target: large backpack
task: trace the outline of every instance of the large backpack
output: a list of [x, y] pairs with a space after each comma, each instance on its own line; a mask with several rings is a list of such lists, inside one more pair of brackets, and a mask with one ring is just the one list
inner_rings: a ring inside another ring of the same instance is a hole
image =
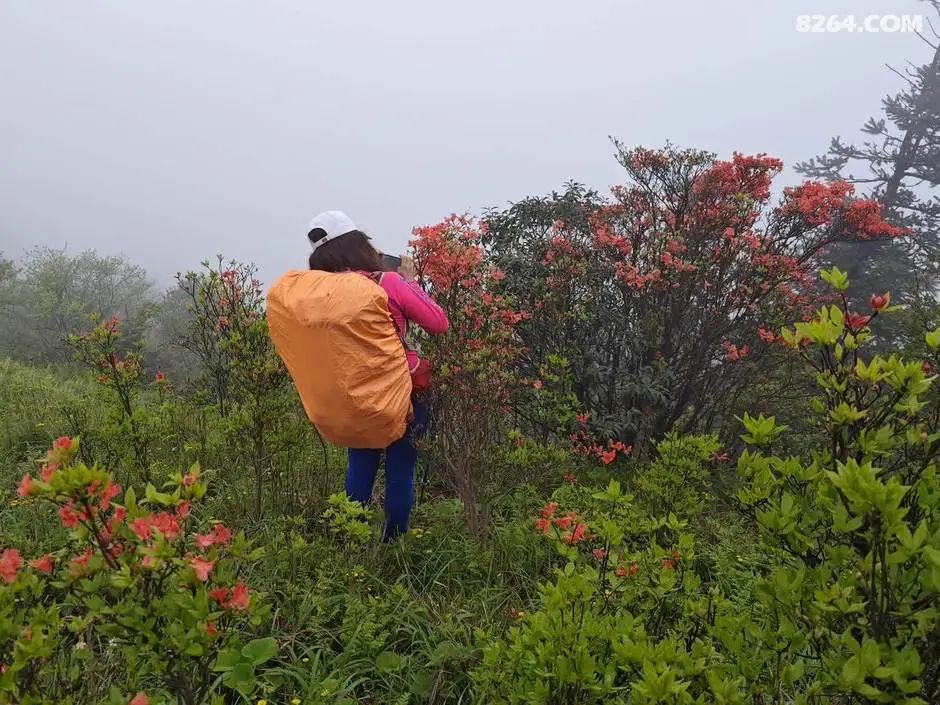
[[411, 409], [411, 382], [406, 355], [390, 314], [386, 291], [367, 277], [353, 272], [336, 274], [310, 270], [288, 272], [276, 281], [267, 294], [267, 319], [271, 337], [295, 384], [308, 417], [325, 439], [336, 445], [349, 448], [384, 448], [404, 436]]

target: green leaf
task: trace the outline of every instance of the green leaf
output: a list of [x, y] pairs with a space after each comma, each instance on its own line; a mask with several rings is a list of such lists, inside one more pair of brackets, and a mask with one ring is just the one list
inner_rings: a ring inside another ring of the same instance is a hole
[[271, 637], [256, 639], [251, 641], [242, 648], [241, 654], [255, 666], [263, 664], [276, 656], [278, 652], [277, 644], [275, 639]]
[[376, 668], [379, 672], [384, 673], [393, 672], [401, 669], [404, 664], [404, 660], [402, 656], [394, 652], [388, 651], [384, 651], [376, 657]]

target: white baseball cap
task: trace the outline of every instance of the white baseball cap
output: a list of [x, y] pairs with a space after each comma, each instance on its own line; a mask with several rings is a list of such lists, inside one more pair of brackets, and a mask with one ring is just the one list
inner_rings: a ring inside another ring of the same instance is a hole
[[[339, 236], [358, 229], [354, 223], [344, 212], [336, 210], [331, 210], [319, 214], [311, 220], [308, 230], [308, 238], [313, 251], [327, 242]], [[327, 235], [315, 241], [311, 240], [309, 233], [318, 229], [322, 229]]]

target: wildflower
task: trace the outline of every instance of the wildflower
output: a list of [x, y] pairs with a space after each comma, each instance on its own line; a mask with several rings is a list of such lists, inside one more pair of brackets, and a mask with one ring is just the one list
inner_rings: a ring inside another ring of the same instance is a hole
[[149, 705], [149, 698], [143, 693], [138, 693], [135, 697], [130, 700], [129, 705]]
[[615, 576], [622, 578], [627, 578], [631, 577], [637, 573], [638, 569], [637, 564], [633, 564], [628, 567], [623, 565], [618, 565], [615, 571]]
[[871, 308], [875, 311], [881, 311], [887, 307], [890, 301], [890, 293], [888, 292], [878, 295], [872, 294], [870, 301]]
[[681, 554], [677, 549], [673, 548], [671, 551], [671, 554], [673, 559], [677, 564], [681, 559]]
[[865, 316], [852, 312], [848, 312], [845, 317], [845, 323], [848, 328], [854, 332], [859, 331], [867, 326], [871, 319], [871, 316]]
[[197, 534], [195, 541], [196, 545], [199, 549], [204, 551], [210, 547], [214, 544], [214, 537], [210, 534]]
[[211, 621], [207, 621], [205, 630], [208, 637], [214, 637], [219, 633], [213, 622]]
[[58, 463], [52, 462], [43, 466], [40, 472], [42, 481], [48, 484], [51, 480], [53, 475], [58, 468]]
[[59, 508], [58, 513], [61, 522], [65, 528], [72, 529], [76, 529], [79, 524], [81, 516], [74, 511], [74, 504], [71, 500], [68, 504]]
[[53, 558], [52, 554], [45, 554], [45, 555], [37, 559], [30, 561], [30, 566], [34, 569], [48, 575], [52, 573], [53, 567]]
[[666, 570], [671, 570], [674, 568], [674, 564], [672, 560], [668, 559], [664, 559], [662, 562], [662, 567]]
[[244, 611], [248, 609], [250, 600], [248, 588], [243, 583], [236, 583], [228, 599], [223, 606], [228, 609]]
[[535, 526], [540, 532], [544, 534], [548, 534], [551, 526], [551, 520], [544, 518], [536, 520]]
[[543, 386], [543, 384], [540, 380], [536, 380], [532, 385], [535, 390], [541, 390]]
[[165, 381], [165, 374], [161, 371], [158, 370], [155, 374], [154, 378], [157, 383], [161, 383]]
[[9, 584], [15, 581], [18, 571], [22, 567], [23, 561], [20, 552], [16, 549], [5, 549], [0, 556], [0, 576], [5, 583]]
[[198, 476], [194, 473], [190, 473], [182, 478], [182, 484], [187, 487], [191, 487], [198, 481]]
[[146, 517], [140, 517], [131, 522], [130, 529], [136, 534], [139, 539], [145, 541], [151, 539], [152, 533], [150, 523]]
[[608, 555], [608, 551], [604, 549], [599, 548], [593, 550], [592, 554], [595, 559], [599, 561], [603, 561]]
[[24, 498], [31, 495], [35, 489], [33, 479], [29, 473], [26, 473], [22, 478], [17, 490], [17, 495]]
[[87, 571], [89, 562], [92, 556], [92, 552], [90, 548], [81, 555], [71, 560], [69, 564], [69, 576], [75, 578], [83, 576]]
[[581, 413], [574, 416], [579, 425], [583, 426], [587, 424], [589, 416], [588, 413]]
[[110, 507], [111, 502], [121, 491], [120, 485], [112, 483], [109, 480], [101, 494], [101, 509], [106, 512]]
[[554, 519], [552, 523], [558, 528], [563, 530], [567, 530], [570, 526], [574, 518], [574, 513], [570, 513], [563, 517]]
[[768, 343], [773, 343], [776, 339], [776, 335], [771, 331], [763, 327], [758, 327], [757, 333], [759, 337], [763, 342]]
[[67, 436], [63, 436], [56, 439], [54, 443], [54, 448], [61, 450], [70, 450], [72, 443], [72, 439]]
[[191, 509], [191, 503], [187, 500], [183, 500], [177, 506], [175, 510], [177, 518], [183, 520], [187, 519], [189, 517]]
[[539, 511], [540, 516], [544, 519], [549, 519], [554, 516], [554, 514], [558, 507], [558, 502], [550, 502], [543, 507]]
[[578, 523], [570, 534], [564, 540], [570, 545], [574, 545], [583, 540], [587, 529], [587, 525], [583, 523]]
[[178, 537], [180, 533], [180, 527], [176, 517], [166, 512], [162, 512], [149, 518], [151, 526], [162, 533], [167, 540], [171, 541]]
[[221, 606], [227, 599], [230, 592], [231, 591], [227, 588], [222, 587], [211, 590], [208, 594], [215, 602]]
[[609, 465], [616, 459], [617, 453], [617, 449], [611, 449], [611, 450], [601, 453], [600, 458], [605, 465]]
[[577, 484], [577, 476], [573, 473], [567, 472], [563, 476], [564, 483], [573, 484]]
[[189, 564], [193, 569], [199, 582], [206, 582], [214, 566], [214, 561], [207, 561], [197, 556], [190, 559]]
[[214, 542], [223, 546], [228, 545], [231, 539], [231, 532], [223, 524], [219, 523], [214, 525], [212, 533]]

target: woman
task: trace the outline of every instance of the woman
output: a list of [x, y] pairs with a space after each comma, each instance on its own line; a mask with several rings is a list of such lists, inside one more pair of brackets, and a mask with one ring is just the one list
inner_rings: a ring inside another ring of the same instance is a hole
[[[405, 344], [410, 324], [416, 324], [430, 334], [443, 334], [448, 328], [447, 314], [415, 282], [406, 280], [399, 272], [384, 272], [382, 256], [371, 244], [370, 239], [341, 211], [328, 211], [317, 216], [311, 222], [308, 238], [313, 249], [309, 259], [309, 269], [330, 272], [358, 272], [375, 280], [387, 293], [389, 307], [394, 324], [405, 346], [409, 367], [413, 374], [427, 364]], [[411, 396], [414, 413], [405, 436], [383, 450], [365, 449], [349, 449], [345, 491], [351, 499], [365, 504], [369, 502], [383, 451], [386, 457], [385, 540], [390, 540], [407, 530], [414, 494], [414, 484], [417, 449], [415, 443], [425, 429], [428, 413], [427, 403], [419, 391]]]

